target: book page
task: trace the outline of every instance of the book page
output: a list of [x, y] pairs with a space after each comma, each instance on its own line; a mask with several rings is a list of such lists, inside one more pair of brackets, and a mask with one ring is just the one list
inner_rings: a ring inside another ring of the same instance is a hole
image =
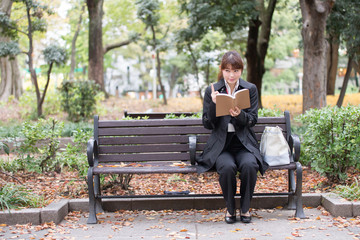
[[235, 93], [235, 106], [237, 106], [240, 110], [243, 109], [249, 108], [251, 106], [250, 101], [249, 90], [247, 89], [242, 89]]
[[240, 110], [245, 109], [250, 107], [250, 103], [249, 90], [247, 89], [243, 89], [236, 92], [234, 97], [228, 94], [218, 94], [216, 98], [216, 117], [221, 116], [230, 115], [229, 111], [237, 106]]
[[229, 112], [229, 111], [234, 105], [234, 99], [231, 95], [225, 94], [218, 94], [216, 97], [216, 116], [223, 116], [231, 114]]

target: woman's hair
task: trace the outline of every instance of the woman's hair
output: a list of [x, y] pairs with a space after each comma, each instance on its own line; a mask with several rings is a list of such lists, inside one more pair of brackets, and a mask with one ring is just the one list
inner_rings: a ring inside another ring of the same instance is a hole
[[234, 69], [239, 69], [242, 71], [243, 71], [244, 65], [243, 61], [239, 53], [238, 52], [233, 50], [234, 51], [229, 51], [224, 54], [221, 61], [219, 74], [218, 75], [218, 81], [222, 79], [223, 77], [222, 70], [229, 67], [230, 66]]

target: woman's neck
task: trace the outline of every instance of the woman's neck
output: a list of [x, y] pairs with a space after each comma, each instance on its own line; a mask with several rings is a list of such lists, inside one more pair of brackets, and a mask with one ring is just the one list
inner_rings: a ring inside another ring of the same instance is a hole
[[229, 84], [231, 92], [231, 94], [234, 90], [235, 86], [235, 84]]

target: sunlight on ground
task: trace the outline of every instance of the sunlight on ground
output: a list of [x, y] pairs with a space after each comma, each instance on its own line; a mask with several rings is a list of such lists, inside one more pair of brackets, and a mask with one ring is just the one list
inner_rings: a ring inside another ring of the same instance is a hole
[[[262, 103], [264, 108], [277, 108], [283, 111], [287, 110], [291, 113], [298, 114], [302, 113], [302, 101], [303, 103], [302, 95], [273, 95], [271, 96], [262, 96]], [[349, 104], [358, 106], [360, 103], [360, 93], [355, 93], [357, 94], [347, 94], [344, 99], [343, 106], [345, 106]], [[333, 96], [327, 96], [327, 104], [331, 106], [335, 106], [337, 102], [339, 95], [335, 95]]]

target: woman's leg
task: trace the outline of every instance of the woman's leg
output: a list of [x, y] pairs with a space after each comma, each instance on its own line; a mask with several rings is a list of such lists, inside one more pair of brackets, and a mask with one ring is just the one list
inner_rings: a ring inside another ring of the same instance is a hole
[[240, 173], [240, 178], [241, 182], [240, 191], [241, 198], [240, 203], [241, 213], [246, 213], [249, 211], [251, 199], [252, 199], [257, 179], [257, 174], [259, 167], [257, 160], [253, 154], [249, 152], [245, 149], [243, 149], [236, 154], [236, 161], [238, 166], [238, 170]]
[[224, 152], [222, 153], [221, 153], [216, 161], [215, 166], [217, 171], [219, 175], [219, 181], [223, 194], [224, 198], [226, 202], [226, 206], [228, 211], [231, 215], [235, 215], [235, 204], [236, 184], [236, 180], [237, 166], [236, 166], [234, 157], [228, 152]]

